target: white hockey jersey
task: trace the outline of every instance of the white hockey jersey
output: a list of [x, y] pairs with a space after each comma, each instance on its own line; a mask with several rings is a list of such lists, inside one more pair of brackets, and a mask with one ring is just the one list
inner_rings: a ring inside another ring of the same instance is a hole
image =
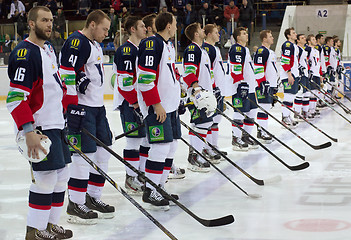
[[276, 63], [277, 59], [274, 51], [270, 49], [268, 49], [264, 46], [262, 46], [257, 49], [254, 59], [254, 64], [256, 80], [258, 85], [263, 81], [268, 81], [271, 87], [277, 87], [277, 83], [279, 76], [279, 75]]

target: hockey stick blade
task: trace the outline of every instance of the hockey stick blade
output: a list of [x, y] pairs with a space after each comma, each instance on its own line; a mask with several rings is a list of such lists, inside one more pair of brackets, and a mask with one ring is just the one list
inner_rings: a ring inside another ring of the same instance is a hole
[[304, 162], [304, 163], [294, 166], [288, 166], [289, 169], [293, 171], [303, 170], [304, 169], [309, 167], [310, 166], [309, 162]]
[[[185, 212], [192, 217], [205, 226], [217, 226], [226, 225], [231, 223], [234, 222], [234, 217], [231, 215], [226, 216], [221, 218], [215, 219], [206, 220], [199, 217], [169, 194], [151, 180], [145, 176], [141, 177], [152, 186], [161, 194], [166, 196], [179, 207]], [[129, 163], [126, 161], [119, 155], [105, 144], [99, 139], [89, 132], [89, 131], [83, 127], [82, 132], [86, 134], [100, 146], [102, 147], [113, 156], [116, 158], [133, 171], [139, 175], [140, 175], [140, 172], [134, 167]]]
[[326, 148], [331, 146], [332, 145], [331, 142], [327, 142], [325, 143], [320, 145], [314, 146], [316, 145], [311, 145], [312, 148], [317, 150]]
[[201, 224], [207, 227], [214, 227], [226, 225], [233, 223], [235, 220], [232, 214], [227, 216], [223, 217], [217, 219], [207, 220], [199, 218], [196, 218]]

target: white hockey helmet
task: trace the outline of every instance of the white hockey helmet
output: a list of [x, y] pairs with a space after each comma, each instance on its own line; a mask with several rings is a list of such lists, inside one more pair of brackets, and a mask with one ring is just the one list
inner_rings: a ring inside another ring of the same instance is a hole
[[[44, 152], [40, 150], [39, 151], [39, 159], [33, 158], [34, 157], [29, 157], [27, 153], [28, 149], [26, 142], [26, 137], [20, 133], [18, 133], [16, 139], [17, 144], [19, 152], [29, 161], [34, 163], [38, 163], [44, 160], [49, 153], [50, 151], [50, 147], [52, 143], [50, 139], [49, 138], [41, 139], [41, 144], [44, 148], [46, 150], [47, 154], [44, 154]], [[39, 134], [41, 134], [41, 132], [37, 130], [35, 131]]]
[[192, 100], [194, 104], [199, 110], [204, 109], [207, 116], [207, 117], [211, 117], [215, 112], [217, 107], [217, 101], [215, 97], [212, 92], [210, 92], [207, 90], [201, 90], [201, 91], [195, 94], [195, 96], [191, 96], [191, 100]]

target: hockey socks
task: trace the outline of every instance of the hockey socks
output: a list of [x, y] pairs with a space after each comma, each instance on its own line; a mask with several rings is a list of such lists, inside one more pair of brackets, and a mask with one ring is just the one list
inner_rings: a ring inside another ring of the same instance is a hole
[[165, 162], [162, 175], [160, 182], [160, 185], [163, 186], [164, 186], [166, 182], [170, 171], [172, 167], [173, 161], [174, 160], [170, 158], [166, 158], [165, 161]]
[[[156, 185], [159, 185], [161, 180], [165, 164], [165, 162], [151, 161], [153, 160], [148, 159], [146, 160], [145, 169], [145, 173], [146, 177], [153, 181]], [[146, 187], [152, 189], [154, 189], [147, 181], [146, 183]]]
[[146, 147], [142, 145], [140, 147], [139, 153], [140, 151], [139, 156], [139, 169], [141, 172], [145, 172], [145, 167], [146, 161], [148, 157], [148, 153], [150, 149], [150, 147]]
[[[140, 162], [139, 160], [140, 154], [139, 150], [130, 150], [124, 149], [123, 154], [123, 156], [124, 160], [125, 160], [134, 167], [134, 168], [139, 169]], [[134, 177], [138, 175], [136, 173], [126, 166], [125, 168], [126, 170], [127, 175]]]

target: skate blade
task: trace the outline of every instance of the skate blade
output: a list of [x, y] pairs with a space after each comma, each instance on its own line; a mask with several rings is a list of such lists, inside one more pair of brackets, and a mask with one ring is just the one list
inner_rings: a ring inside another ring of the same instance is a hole
[[163, 206], [156, 206], [149, 203], [147, 203], [143, 202], [143, 205], [145, 209], [152, 211], [168, 211], [170, 209], [169, 205]]
[[259, 147], [259, 145], [249, 145], [249, 149], [258, 149]]
[[232, 147], [233, 151], [246, 152], [250, 149], [248, 148], [241, 148], [234, 146]]
[[72, 215], [68, 215], [67, 223], [68, 221], [68, 223], [84, 225], [93, 225], [97, 224], [97, 220], [96, 218], [94, 219], [83, 219], [79, 217]]
[[218, 164], [222, 161], [220, 159], [217, 159], [213, 160], [208, 160], [213, 164]]
[[194, 172], [199, 172], [206, 173], [210, 171], [210, 168], [202, 168], [189, 164], [187, 168], [188, 169]]
[[171, 179], [169, 180], [174, 179], [184, 179], [185, 178], [185, 174], [179, 175], [169, 174], [168, 179]]
[[138, 196], [142, 196], [143, 192], [144, 191], [134, 191], [136, 190], [126, 188], [126, 190], [125, 190], [129, 195]]
[[101, 219], [110, 219], [114, 218], [114, 212], [110, 213], [103, 213], [96, 211], [98, 214], [98, 218]]

